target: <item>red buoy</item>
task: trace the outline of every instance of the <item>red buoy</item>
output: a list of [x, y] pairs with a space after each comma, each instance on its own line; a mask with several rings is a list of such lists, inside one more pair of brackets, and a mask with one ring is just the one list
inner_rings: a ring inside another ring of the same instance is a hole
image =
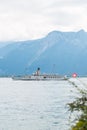
[[76, 78], [77, 76], [76, 72], [75, 74], [74, 72], [72, 75], [73, 78]]

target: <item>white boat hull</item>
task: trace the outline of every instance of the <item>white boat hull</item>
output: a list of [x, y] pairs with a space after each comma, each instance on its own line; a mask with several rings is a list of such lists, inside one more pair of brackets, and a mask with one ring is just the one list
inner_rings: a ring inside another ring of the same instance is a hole
[[35, 81], [39, 81], [44, 80], [42, 81], [53, 80], [67, 80], [67, 77], [58, 75], [38, 75], [40, 76], [34, 75], [30, 75], [28, 76], [18, 76], [12, 77], [12, 79], [17, 80], [26, 80], [30, 81], [34, 80]]

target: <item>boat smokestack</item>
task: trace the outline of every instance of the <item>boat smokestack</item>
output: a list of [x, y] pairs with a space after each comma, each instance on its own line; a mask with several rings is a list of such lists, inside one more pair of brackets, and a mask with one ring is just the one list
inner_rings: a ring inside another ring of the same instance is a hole
[[37, 75], [40, 75], [40, 69], [39, 66], [36, 72]]

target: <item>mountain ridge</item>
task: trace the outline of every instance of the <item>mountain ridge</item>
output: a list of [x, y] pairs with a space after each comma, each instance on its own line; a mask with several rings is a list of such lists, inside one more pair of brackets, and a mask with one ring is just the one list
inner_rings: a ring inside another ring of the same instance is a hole
[[[56, 73], [70, 75], [75, 72], [79, 74], [77, 75], [86, 75], [87, 73], [87, 63], [86, 59], [87, 53], [87, 32], [83, 31], [85, 30], [81, 30], [77, 32], [69, 32], [53, 31], [49, 33], [48, 34], [46, 37], [40, 39], [23, 41], [13, 42], [12, 43], [0, 48], [0, 75], [22, 75], [29, 74], [33, 73], [39, 66], [41, 69], [42, 73]], [[53, 70], [53, 66], [55, 66], [54, 68]]]

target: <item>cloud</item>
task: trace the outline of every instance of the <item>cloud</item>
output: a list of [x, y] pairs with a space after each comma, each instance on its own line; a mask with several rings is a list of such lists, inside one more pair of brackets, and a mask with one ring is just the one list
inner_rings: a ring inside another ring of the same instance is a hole
[[37, 38], [41, 37], [45, 35], [50, 31], [55, 30], [67, 31], [68, 30], [78, 30], [82, 28], [86, 30], [87, 30], [86, 24], [87, 22], [87, 0], [31, 0], [33, 1], [27, 0], [4, 0], [2, 1], [0, 0], [0, 40], [23, 40]]

